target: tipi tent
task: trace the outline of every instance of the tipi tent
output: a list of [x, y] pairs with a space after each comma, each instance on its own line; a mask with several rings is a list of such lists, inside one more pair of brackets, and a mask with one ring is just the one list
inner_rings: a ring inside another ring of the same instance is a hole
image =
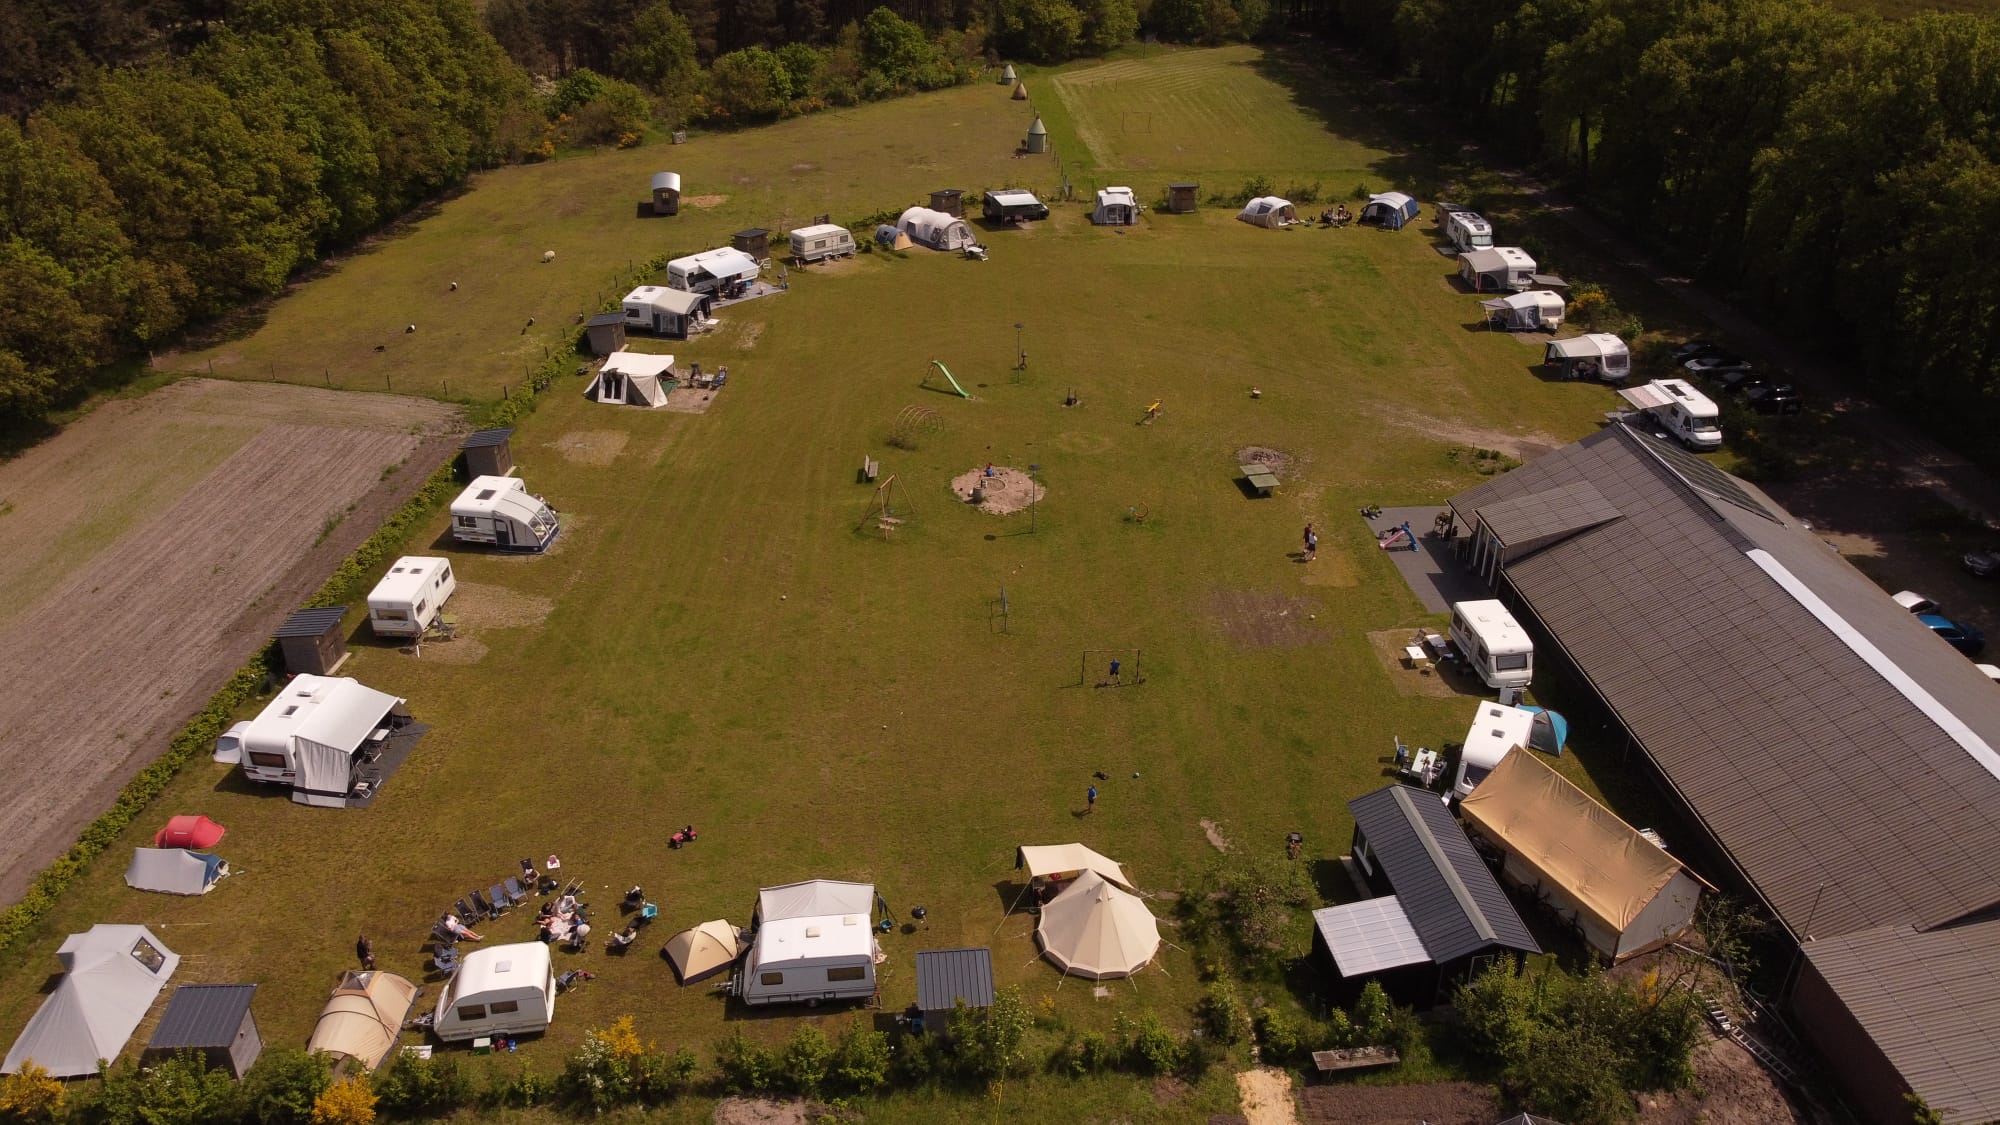
[[960, 250], [974, 244], [975, 240], [972, 230], [964, 220], [944, 213], [921, 207], [912, 207], [903, 212], [898, 221], [898, 227], [915, 242], [936, 250], [947, 251]]
[[1553, 341], [1546, 348], [1544, 364], [1557, 366], [1564, 378], [1595, 378], [1605, 382], [1620, 382], [1630, 376], [1631, 358], [1628, 346], [1619, 336], [1609, 333], [1593, 333], [1573, 338]]
[[15, 1041], [0, 1068], [0, 1073], [16, 1073], [31, 1060], [56, 1078], [96, 1075], [99, 1061], [116, 1059], [181, 960], [142, 925], [98, 924], [85, 933], [70, 935], [57, 952], [65, 975]]
[[620, 351], [608, 357], [585, 391], [586, 398], [597, 403], [619, 404], [651, 408], [666, 406], [671, 385], [674, 356]]
[[1036, 931], [1045, 956], [1063, 972], [1088, 979], [1107, 979], [1129, 976], [1143, 968], [1157, 952], [1160, 942], [1157, 923], [1138, 897], [1119, 889], [1094, 871], [1087, 871], [1043, 909]]
[[1370, 195], [1369, 201], [1362, 209], [1357, 221], [1363, 224], [1376, 225], [1388, 230], [1399, 230], [1417, 218], [1420, 208], [1416, 200], [1406, 194], [1398, 192]]
[[1564, 302], [1560, 295], [1548, 290], [1535, 290], [1482, 301], [1481, 306], [1486, 311], [1488, 324], [1511, 330], [1553, 330], [1563, 324]]
[[125, 876], [126, 883], [134, 889], [184, 895], [205, 895], [222, 878], [228, 874], [228, 865], [220, 856], [183, 849], [136, 848]]
[[1096, 206], [1091, 215], [1091, 222], [1098, 225], [1133, 225], [1137, 222], [1138, 208], [1133, 190], [1128, 187], [1110, 187], [1096, 191]]
[[1252, 198], [1239, 213], [1239, 220], [1254, 225], [1276, 229], [1297, 221], [1296, 208], [1288, 201], [1278, 197], [1267, 197]]
[[221, 840], [226, 833], [226, 829], [205, 816], [187, 815], [178, 815], [171, 818], [165, 826], [154, 835], [153, 845], [158, 848], [186, 848], [203, 849], [212, 847]]
[[320, 1015], [307, 1046], [309, 1051], [322, 1051], [337, 1058], [352, 1058], [367, 1070], [382, 1066], [395, 1046], [404, 1021], [417, 998], [418, 988], [406, 978], [384, 972], [351, 970], [343, 976]]
[[[1024, 139], [1024, 150], [1030, 154], [1042, 154], [1048, 151], [1049, 140], [1047, 130], [1038, 114], [1031, 124]], [[1026, 96], [1025, 84], [1016, 87], [1015, 100], [1025, 100]]]
[[742, 950], [736, 928], [726, 920], [718, 919], [704, 922], [674, 935], [668, 939], [662, 952], [672, 966], [680, 983], [684, 986], [712, 975], [734, 964]]

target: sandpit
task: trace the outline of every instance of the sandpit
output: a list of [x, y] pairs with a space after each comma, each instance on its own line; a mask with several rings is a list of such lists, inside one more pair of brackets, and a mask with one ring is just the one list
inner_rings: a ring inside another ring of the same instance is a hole
[[975, 488], [979, 489], [982, 497], [977, 506], [989, 514], [1004, 515], [1021, 511], [1045, 496], [1046, 489], [1031, 478], [1027, 472], [1015, 468], [995, 465], [970, 471], [954, 478], [950, 486], [961, 502], [971, 503]]

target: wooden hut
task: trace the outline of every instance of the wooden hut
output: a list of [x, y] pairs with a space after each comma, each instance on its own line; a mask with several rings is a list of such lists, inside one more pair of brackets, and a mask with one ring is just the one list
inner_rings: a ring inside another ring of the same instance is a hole
[[930, 209], [958, 218], [963, 218], [962, 189], [940, 189], [930, 192]]
[[1174, 183], [1169, 185], [1168, 209], [1169, 213], [1190, 213], [1195, 211], [1198, 205], [1199, 183]]
[[262, 1040], [250, 1008], [256, 984], [202, 984], [177, 987], [142, 1055], [142, 1065], [152, 1065], [168, 1060], [184, 1050], [200, 1054], [210, 1068], [225, 1069], [239, 1081], [261, 1054]]
[[626, 342], [626, 332], [623, 312], [608, 312], [596, 315], [587, 322], [587, 346], [592, 355], [605, 356], [624, 349]]
[[750, 228], [738, 232], [732, 236], [732, 247], [758, 261], [769, 260], [769, 243], [770, 231], [764, 228]]
[[461, 447], [466, 466], [468, 479], [484, 476], [504, 476], [512, 473], [514, 466], [510, 444], [512, 428], [478, 430], [466, 438]]
[[278, 642], [286, 670], [294, 674], [329, 675], [342, 664], [348, 654], [340, 628], [347, 606], [301, 609], [290, 615], [273, 637]]

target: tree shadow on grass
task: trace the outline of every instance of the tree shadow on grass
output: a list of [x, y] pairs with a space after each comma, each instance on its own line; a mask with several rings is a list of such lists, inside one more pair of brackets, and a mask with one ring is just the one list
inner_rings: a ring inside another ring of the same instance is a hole
[[[1260, 76], [1287, 90], [1294, 107], [1304, 116], [1318, 122], [1335, 135], [1387, 153], [1367, 168], [1385, 182], [1372, 188], [1401, 190], [1417, 196], [1435, 195], [1435, 188], [1465, 161], [1456, 139], [1427, 133], [1405, 103], [1396, 98], [1394, 84], [1378, 78], [1362, 66], [1327, 66], [1333, 50], [1320, 40], [1269, 47], [1260, 56], [1244, 63]], [[1341, 198], [1345, 187], [1335, 187], [1332, 198]]]

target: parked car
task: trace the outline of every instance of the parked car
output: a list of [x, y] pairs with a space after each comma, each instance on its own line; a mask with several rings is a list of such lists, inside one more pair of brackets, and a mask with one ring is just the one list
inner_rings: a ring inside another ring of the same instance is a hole
[[1682, 364], [1711, 353], [1723, 351], [1719, 344], [1703, 339], [1695, 339], [1684, 342], [1672, 352], [1673, 361], [1677, 364]]
[[1969, 572], [1978, 577], [1990, 577], [2000, 572], [2000, 548], [1969, 552], [1962, 556], [1962, 563]]
[[1938, 603], [1914, 591], [1904, 590], [1892, 595], [1893, 599], [1898, 605], [1914, 614], [1937, 614], [1942, 611]]
[[1775, 384], [1761, 380], [1750, 380], [1748, 385], [1741, 387], [1741, 393], [1747, 404], [1758, 413], [1769, 415], [1796, 414], [1803, 411], [1804, 401], [1791, 384]]
[[1974, 626], [1957, 623], [1939, 614], [1919, 614], [1918, 620], [1949, 644], [1968, 656], [1976, 655], [1984, 649], [1984, 634]]

